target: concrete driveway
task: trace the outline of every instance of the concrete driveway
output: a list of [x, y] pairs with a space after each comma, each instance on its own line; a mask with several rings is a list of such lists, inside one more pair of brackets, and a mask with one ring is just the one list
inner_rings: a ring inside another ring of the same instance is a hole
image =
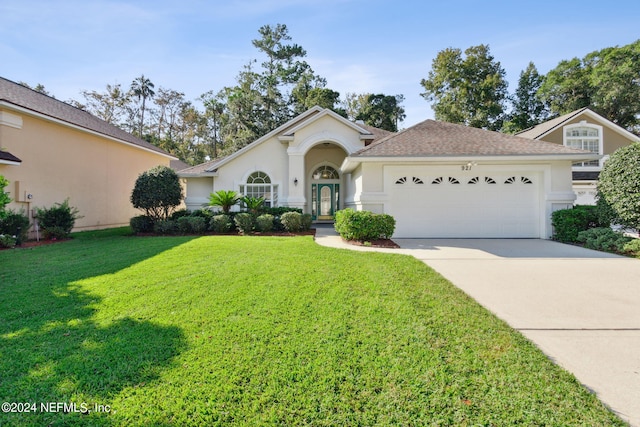
[[428, 264], [477, 301], [532, 341], [555, 362], [573, 374], [621, 417], [633, 426], [640, 426], [640, 260], [626, 258], [544, 240], [526, 239], [393, 239], [403, 248], [397, 252], [410, 254]]

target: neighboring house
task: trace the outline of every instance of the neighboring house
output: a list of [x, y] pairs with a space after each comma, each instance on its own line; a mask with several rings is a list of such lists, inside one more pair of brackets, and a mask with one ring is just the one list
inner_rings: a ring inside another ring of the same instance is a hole
[[13, 201], [8, 207], [27, 212], [31, 218], [35, 207], [48, 207], [68, 199], [71, 206], [78, 208], [81, 218], [76, 221], [76, 230], [105, 228], [126, 225], [132, 216], [141, 214], [131, 206], [130, 196], [136, 180], [140, 173], [158, 165], [169, 165], [171, 160], [178, 160], [164, 151], [84, 111], [0, 77], [0, 160], [0, 174], [6, 177], [10, 182], [6, 189]]
[[617, 149], [635, 142], [639, 142], [640, 138], [587, 108], [583, 108], [565, 115], [555, 118], [518, 133], [517, 136], [583, 149], [600, 155], [600, 159], [576, 162], [572, 166], [573, 184], [573, 190], [577, 195], [576, 204], [595, 204], [596, 184], [600, 172], [605, 161]]
[[209, 193], [221, 190], [234, 190], [246, 195], [265, 197], [268, 206], [285, 206], [301, 208], [317, 221], [332, 220], [335, 211], [346, 207], [393, 215], [397, 222], [395, 237], [502, 237], [547, 238], [551, 235], [550, 215], [553, 211], [571, 206], [575, 198], [572, 188], [571, 165], [575, 162], [598, 161], [599, 155], [554, 144], [459, 125], [427, 120], [398, 133], [392, 133], [351, 122], [327, 109], [314, 107], [230, 156], [182, 170], [178, 174], [187, 181], [186, 208], [194, 210], [207, 204]]

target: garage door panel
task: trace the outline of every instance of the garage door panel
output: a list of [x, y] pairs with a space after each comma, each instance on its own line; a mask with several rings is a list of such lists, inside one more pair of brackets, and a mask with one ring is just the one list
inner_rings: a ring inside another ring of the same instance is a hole
[[[397, 184], [398, 176], [402, 171], [388, 174], [385, 181], [390, 200], [387, 211], [396, 218], [396, 237], [475, 237], [479, 238], [504, 237], [539, 237], [540, 187], [538, 175], [534, 173], [513, 172], [472, 176], [456, 175], [455, 170], [450, 173], [430, 174], [416, 170], [401, 184]], [[425, 184], [415, 184], [414, 175]]]

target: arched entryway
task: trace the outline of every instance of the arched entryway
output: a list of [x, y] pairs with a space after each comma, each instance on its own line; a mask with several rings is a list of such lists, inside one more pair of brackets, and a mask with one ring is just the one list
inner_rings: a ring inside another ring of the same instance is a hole
[[337, 169], [330, 165], [325, 164], [318, 167], [311, 173], [311, 212], [313, 220], [320, 221], [333, 221], [335, 212], [341, 208], [340, 189], [341, 182], [339, 173]]

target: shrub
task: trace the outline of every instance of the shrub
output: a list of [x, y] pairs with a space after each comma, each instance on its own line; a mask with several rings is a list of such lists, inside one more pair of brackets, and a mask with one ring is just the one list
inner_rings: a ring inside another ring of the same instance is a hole
[[605, 163], [599, 177], [597, 186], [599, 199], [603, 198], [610, 206], [619, 224], [629, 228], [640, 229], [640, 143], [635, 143], [622, 147], [615, 151]]
[[640, 239], [632, 239], [623, 246], [623, 252], [634, 255], [635, 256], [639, 256], [640, 254]]
[[130, 225], [134, 233], [150, 233], [154, 231], [154, 223], [153, 219], [145, 215], [141, 215], [130, 218]]
[[232, 190], [221, 190], [210, 194], [209, 199], [209, 206], [215, 206], [220, 207], [225, 214], [229, 213], [232, 206], [236, 205], [240, 200], [241, 195]]
[[5, 216], [5, 207], [13, 200], [9, 197], [9, 193], [5, 192], [4, 189], [9, 183], [9, 182], [4, 176], [0, 175], [0, 220]]
[[211, 216], [210, 225], [210, 229], [217, 233], [227, 233], [232, 229], [233, 225], [230, 216], [223, 214], [218, 215]]
[[16, 238], [13, 236], [6, 234], [0, 234], [0, 247], [5, 248], [11, 248], [15, 247], [16, 243]]
[[173, 170], [165, 166], [158, 166], [140, 174], [137, 179], [130, 199], [134, 207], [140, 209], [155, 222], [167, 219], [175, 208], [182, 202], [183, 194], [179, 179], [177, 173]]
[[286, 207], [269, 207], [271, 208], [266, 208], [264, 211], [269, 214], [273, 215], [274, 217], [278, 217], [288, 212], [297, 212], [301, 214], [302, 214], [302, 209], [298, 208]]
[[385, 214], [377, 214], [367, 211], [356, 211], [349, 208], [336, 212], [334, 228], [345, 240], [369, 241], [390, 238], [395, 230], [395, 220], [392, 216]]
[[242, 203], [251, 214], [257, 215], [264, 210], [264, 204], [265, 200], [262, 196], [257, 198], [255, 197], [245, 196], [240, 199]]
[[259, 231], [264, 232], [268, 232], [273, 230], [274, 224], [274, 216], [269, 214], [265, 214], [258, 216], [256, 219], [256, 229]]
[[301, 218], [301, 230], [306, 231], [310, 229], [311, 228], [313, 219], [311, 214], [303, 214]]
[[170, 219], [176, 221], [181, 218], [183, 217], [190, 216], [191, 214], [191, 212], [185, 209], [181, 209], [173, 212], [168, 219]]
[[0, 234], [15, 236], [16, 241], [15, 244], [20, 245], [27, 239], [30, 222], [28, 217], [24, 211], [18, 212], [10, 210], [5, 213], [5, 217], [0, 220]]
[[207, 227], [207, 222], [206, 218], [198, 216], [191, 216], [187, 218], [192, 232], [198, 234], [203, 233], [206, 231]]
[[184, 234], [193, 232], [192, 231], [191, 224], [189, 220], [190, 218], [187, 216], [181, 216], [175, 220], [177, 228], [179, 232]]
[[280, 216], [280, 221], [284, 229], [289, 232], [297, 232], [301, 230], [302, 214], [298, 212], [292, 212], [286, 212]]
[[253, 230], [254, 224], [254, 218], [251, 214], [243, 212], [244, 213], [239, 213], [234, 216], [234, 221], [239, 231], [243, 234], [249, 234]]
[[79, 218], [78, 211], [75, 207], [69, 206], [68, 199], [61, 203], [56, 203], [53, 207], [47, 208], [36, 208], [38, 222], [43, 231], [45, 238], [50, 239], [56, 239], [68, 237], [75, 224], [75, 220]]
[[154, 227], [154, 233], [161, 234], [165, 235], [170, 234], [175, 234], [178, 230], [177, 222], [173, 220], [167, 219], [166, 220], [162, 220], [155, 222]]
[[563, 242], [576, 242], [579, 232], [598, 227], [609, 226], [609, 224], [604, 224], [600, 222], [598, 208], [594, 206], [579, 205], [569, 209], [559, 210], [552, 213], [552, 225], [554, 229], [553, 239]]
[[200, 217], [205, 218], [206, 222], [209, 222], [211, 218], [212, 218], [214, 214], [212, 210], [208, 209], [204, 208], [206, 209], [200, 209], [190, 212], [190, 216], [193, 217]]
[[578, 232], [577, 241], [584, 244], [586, 248], [603, 251], [616, 252], [623, 252], [625, 245], [632, 239], [619, 232], [614, 231], [610, 228], [593, 228], [579, 233]]

